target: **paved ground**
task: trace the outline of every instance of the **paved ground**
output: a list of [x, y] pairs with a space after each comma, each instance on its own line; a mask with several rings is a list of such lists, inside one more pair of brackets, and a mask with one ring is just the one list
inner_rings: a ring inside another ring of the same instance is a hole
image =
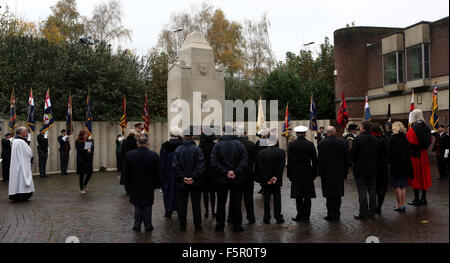
[[[266, 225], [262, 224], [263, 203], [262, 196], [255, 192], [255, 201], [257, 220], [255, 225], [244, 225], [247, 231], [237, 234], [231, 233], [231, 229], [226, 229], [225, 234], [218, 234], [214, 232], [215, 221], [211, 217], [204, 219], [204, 231], [194, 234], [190, 213], [188, 217], [188, 231], [184, 233], [179, 232], [176, 216], [172, 220], [163, 218], [162, 194], [157, 191], [153, 215], [153, 223], [155, 230], [151, 233], [134, 233], [131, 229], [133, 218], [133, 209], [118, 182], [117, 173], [94, 174], [88, 195], [80, 195], [77, 186], [78, 177], [74, 175], [62, 177], [56, 175], [46, 179], [34, 178], [37, 191], [28, 203], [14, 203], [9, 201], [7, 195], [7, 185], [0, 183], [0, 242], [64, 242], [68, 236], [77, 236], [81, 242], [148, 242], [167, 243], [228, 242], [233, 243], [250, 242], [254, 243], [265, 242], [300, 242], [364, 242], [367, 236], [378, 236], [382, 242], [449, 242], [449, 188], [448, 181], [441, 182], [436, 180], [437, 171], [433, 163], [433, 184], [428, 195], [429, 205], [424, 207], [409, 207], [406, 213], [402, 214], [392, 211], [395, 201], [392, 188], [389, 190], [382, 216], [370, 221], [363, 222], [355, 221], [352, 216], [358, 211], [357, 195], [353, 179], [346, 181], [346, 195], [343, 200], [342, 215], [342, 222], [330, 223], [324, 220], [325, 211], [325, 200], [321, 198], [320, 180], [316, 180], [317, 193], [320, 198], [313, 200], [312, 220], [308, 223], [298, 223], [289, 219], [296, 215], [294, 200], [288, 198], [290, 186], [287, 179], [283, 191], [283, 213], [287, 221], [282, 225]], [[408, 188], [408, 201], [412, 196], [412, 190]], [[255, 187], [256, 192], [260, 187]]]

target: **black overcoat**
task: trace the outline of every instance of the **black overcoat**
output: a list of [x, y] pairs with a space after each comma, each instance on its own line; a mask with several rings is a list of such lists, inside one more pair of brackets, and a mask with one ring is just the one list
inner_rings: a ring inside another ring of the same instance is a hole
[[202, 192], [208, 193], [210, 192], [214, 192], [216, 191], [215, 184], [216, 186], [215, 177], [215, 172], [213, 167], [211, 163], [211, 157], [212, 149], [214, 148], [215, 144], [214, 139], [215, 141], [216, 136], [214, 135], [210, 135], [210, 136], [202, 134], [200, 137], [200, 142], [199, 146], [203, 153], [204, 158], [205, 162], [205, 170], [203, 176], [202, 175], [201, 188]]
[[407, 177], [412, 179], [414, 177], [411, 159], [411, 148], [406, 136], [403, 132], [398, 134], [394, 134], [389, 137], [388, 144], [388, 158], [390, 169], [390, 176], [397, 178]]
[[[122, 159], [123, 163], [126, 157], [127, 153], [133, 150], [137, 149], [137, 142], [134, 136], [128, 136], [122, 143], [122, 149], [121, 156], [122, 154]], [[120, 185], [124, 185], [123, 171], [121, 174], [120, 181]]]
[[[283, 176], [285, 165], [286, 160], [285, 151], [281, 149], [276, 146], [270, 146], [258, 152], [258, 156], [257, 161], [258, 169], [261, 171], [258, 180], [263, 188], [274, 186], [281, 187], [283, 182]], [[278, 178], [275, 185], [270, 185], [266, 184], [274, 177]]]
[[356, 177], [376, 177], [378, 170], [378, 147], [379, 143], [377, 139], [372, 135], [368, 132], [364, 132], [355, 138], [352, 148], [350, 152], [352, 160], [353, 166], [353, 175]]
[[160, 170], [159, 165], [159, 158], [158, 154], [150, 150], [146, 147], [139, 147], [138, 149], [128, 152], [124, 161], [123, 172], [124, 182], [129, 192], [129, 201], [134, 205], [140, 207], [147, 207], [153, 205], [154, 199], [154, 189], [161, 188], [161, 183], [159, 174]]
[[291, 143], [288, 148], [288, 177], [291, 182], [291, 198], [315, 198], [316, 196], [314, 181], [317, 176], [317, 155], [315, 147], [313, 143], [300, 136], [297, 140]]
[[323, 197], [327, 198], [330, 197], [340, 197], [344, 196], [344, 181], [347, 177], [348, 173], [348, 168], [350, 163], [347, 141], [339, 139], [335, 136], [328, 136], [326, 139], [321, 141], [318, 146], [318, 174], [321, 178], [322, 190]]
[[379, 143], [378, 145], [377, 158], [377, 167], [376, 188], [377, 192], [382, 191], [386, 191], [386, 189], [389, 184], [389, 174], [387, 150], [387, 140], [385, 136], [380, 134], [374, 134], [375, 138], [377, 138]]
[[77, 174], [81, 175], [92, 174], [93, 172], [93, 166], [94, 146], [94, 141], [92, 141], [91, 152], [91, 153], [84, 149], [86, 144], [82, 141], [78, 141], [78, 139], [75, 143], [77, 154]]
[[246, 149], [247, 153], [247, 165], [244, 171], [244, 185], [248, 188], [250, 189], [254, 184], [255, 179], [256, 161], [257, 156], [256, 155], [256, 148], [255, 144], [248, 139], [248, 137], [238, 137], [238, 140], [242, 142]]

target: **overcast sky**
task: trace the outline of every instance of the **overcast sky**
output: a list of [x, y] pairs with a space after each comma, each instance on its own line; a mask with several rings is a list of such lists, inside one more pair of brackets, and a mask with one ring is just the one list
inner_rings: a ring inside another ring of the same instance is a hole
[[[449, 0], [379, 0], [375, 1], [361, 0], [312, 0], [308, 1], [300, 0], [209, 0], [213, 5], [222, 9], [228, 19], [239, 21], [246, 19], [257, 19], [266, 11], [271, 23], [270, 36], [273, 50], [278, 60], [283, 60], [287, 51], [298, 53], [304, 43], [315, 42], [311, 47], [311, 51], [317, 51], [319, 45], [327, 35], [332, 40], [334, 31], [354, 21], [357, 26], [371, 26], [406, 27], [423, 20], [434, 21], [449, 15]], [[168, 22], [171, 13], [183, 10], [190, 10], [190, 6], [202, 4], [203, 0], [122, 0], [124, 11], [123, 24], [133, 31], [132, 42], [126, 42], [121, 45], [132, 50], [139, 54], [146, 54], [149, 49], [155, 45], [162, 26]], [[35, 21], [44, 20], [50, 13], [50, 7], [55, 4], [58, 0], [0, 0], [0, 5], [7, 4], [13, 12], [17, 12], [19, 16]], [[77, 0], [79, 12], [84, 16], [90, 16], [94, 6], [103, 0]]]

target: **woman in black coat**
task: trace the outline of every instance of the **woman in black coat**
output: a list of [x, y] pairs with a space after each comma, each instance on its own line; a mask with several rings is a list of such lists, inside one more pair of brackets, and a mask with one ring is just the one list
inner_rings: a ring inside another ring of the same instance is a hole
[[401, 122], [395, 122], [392, 126], [393, 133], [390, 137], [388, 141], [388, 158], [390, 166], [390, 184], [395, 188], [397, 200], [397, 206], [393, 209], [396, 211], [401, 212], [406, 210], [406, 187], [408, 183], [408, 178], [413, 178], [413, 172], [410, 154], [410, 145], [405, 134], [406, 130]]
[[[75, 143], [76, 148], [77, 152], [77, 173], [79, 176], [79, 180], [80, 192], [84, 195], [87, 191], [87, 185], [93, 173], [93, 164], [94, 144], [93, 140], [89, 139], [89, 135], [87, 131], [83, 130], [78, 133], [78, 138]], [[86, 149], [85, 145], [87, 141], [88, 142], [92, 143], [90, 149]]]
[[202, 134], [200, 137], [200, 142], [199, 146], [203, 153], [205, 161], [205, 170], [203, 178], [201, 182], [201, 189], [203, 194], [203, 198], [205, 207], [205, 217], [209, 217], [209, 199], [211, 202], [211, 213], [214, 218], [216, 216], [215, 209], [216, 191], [215, 172], [213, 167], [211, 164], [211, 160], [210, 158], [213, 147], [214, 149], [216, 136], [214, 134], [208, 135]]
[[377, 204], [376, 213], [380, 215], [382, 206], [384, 202], [385, 196], [387, 192], [387, 188], [389, 183], [388, 167], [387, 150], [387, 138], [383, 135], [381, 126], [377, 123], [373, 123], [371, 129], [371, 134], [377, 138], [379, 142], [378, 146], [377, 161], [377, 173], [376, 182]]

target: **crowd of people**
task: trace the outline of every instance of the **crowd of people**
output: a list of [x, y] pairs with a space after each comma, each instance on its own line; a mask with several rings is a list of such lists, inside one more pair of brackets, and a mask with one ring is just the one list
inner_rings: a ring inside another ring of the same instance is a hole
[[[291, 182], [290, 197], [296, 201], [297, 214], [292, 221], [309, 221], [311, 216], [312, 199], [316, 197], [315, 178], [320, 177], [323, 196], [326, 200], [327, 215], [323, 219], [330, 221], [340, 221], [342, 197], [345, 193], [345, 180], [352, 171], [359, 198], [359, 213], [353, 216], [358, 220], [367, 220], [381, 214], [385, 197], [389, 186], [395, 188], [397, 203], [393, 210], [404, 213], [408, 206], [427, 205], [427, 192], [432, 184], [428, 152], [434, 137], [436, 138], [432, 150], [436, 152], [440, 181], [448, 177], [449, 130], [440, 124], [438, 132], [432, 132], [426, 124], [421, 110], [413, 110], [408, 130], [402, 122], [386, 123], [384, 129], [376, 122], [364, 121], [358, 126], [350, 123], [342, 139], [337, 137], [335, 126], [322, 127], [316, 136], [317, 146], [306, 138], [308, 127], [299, 126], [289, 130], [287, 150], [279, 148], [279, 140], [268, 128], [261, 131], [259, 140], [255, 143], [249, 140], [245, 127], [224, 127], [223, 136], [216, 136], [210, 131], [202, 131], [201, 136], [195, 136], [193, 127], [183, 131], [177, 127], [170, 128], [170, 139], [162, 144], [159, 154], [148, 149], [148, 136], [133, 128], [125, 139], [120, 134], [116, 141], [117, 168], [120, 175], [120, 181], [135, 209], [133, 231], [140, 231], [143, 223], [146, 231], [153, 231], [152, 212], [155, 189], [162, 189], [164, 204], [164, 216], [170, 220], [176, 211], [181, 231], [186, 231], [188, 202], [190, 198], [195, 231], [202, 231], [202, 198], [204, 205], [204, 216], [216, 218], [215, 232], [224, 232], [226, 223], [231, 225], [234, 232], [243, 232], [243, 203], [249, 225], [255, 223], [254, 192], [255, 182], [260, 184], [264, 202], [263, 224], [271, 224], [272, 215], [278, 225], [283, 223], [281, 188], [286, 167], [287, 179]], [[33, 157], [26, 127], [18, 127], [14, 140], [8, 133], [2, 141], [3, 182], [9, 182], [9, 198], [16, 201], [28, 200], [34, 191], [32, 173]], [[75, 143], [80, 192], [86, 194], [89, 181], [93, 173], [94, 142], [86, 130], [81, 130]], [[70, 140], [63, 129], [58, 137], [62, 176], [66, 174], [70, 150]], [[48, 154], [48, 137], [42, 129], [38, 137], [38, 152], [41, 177], [46, 177], [45, 165]], [[406, 186], [412, 186], [415, 199], [406, 202]], [[270, 207], [273, 199], [273, 213]]]

